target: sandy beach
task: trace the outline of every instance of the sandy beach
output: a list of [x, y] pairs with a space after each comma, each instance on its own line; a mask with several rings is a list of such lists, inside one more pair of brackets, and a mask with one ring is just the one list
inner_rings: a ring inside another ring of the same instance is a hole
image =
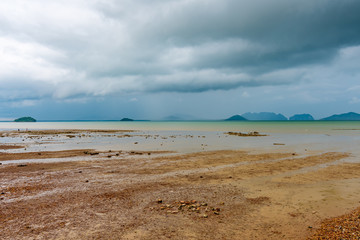
[[[287, 142], [274, 142], [267, 148], [214, 149], [210, 144], [215, 144], [215, 139], [237, 141], [244, 138], [239, 134], [230, 137], [226, 133], [208, 136], [185, 134], [163, 136], [159, 134], [111, 130], [41, 130], [37, 131], [1, 131], [3, 140], [0, 145], [0, 239], [342, 239], [358, 239], [360, 235], [359, 223], [360, 189], [360, 163], [355, 151], [341, 151], [328, 146], [311, 149], [300, 144], [288, 146]], [[191, 151], [184, 151], [163, 147], [167, 144], [181, 144], [196, 138], [200, 147]], [[108, 138], [128, 141], [128, 146], [106, 143]], [[247, 141], [268, 137], [261, 136], [246, 136]]]

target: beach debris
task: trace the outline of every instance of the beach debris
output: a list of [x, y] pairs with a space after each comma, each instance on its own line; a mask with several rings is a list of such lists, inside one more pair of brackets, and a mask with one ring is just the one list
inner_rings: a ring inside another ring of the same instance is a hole
[[158, 203], [162, 203], [163, 202], [162, 199], [158, 199], [157, 202]]
[[226, 132], [227, 135], [237, 136], [244, 137], [253, 137], [264, 136], [268, 136], [265, 134], [260, 134], [259, 132], [255, 131], [247, 133], [237, 132]]
[[17, 165], [17, 167], [26, 167], [28, 165], [24, 164], [21, 164]]
[[273, 145], [286, 145], [283, 143], [273, 143]]

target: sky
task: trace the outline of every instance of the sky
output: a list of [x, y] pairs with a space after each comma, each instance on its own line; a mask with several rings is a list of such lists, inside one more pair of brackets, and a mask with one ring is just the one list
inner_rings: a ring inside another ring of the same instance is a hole
[[141, 119], [160, 120], [172, 116], [193, 119], [222, 119], [247, 112], [272, 112], [281, 113], [288, 117], [300, 113], [310, 113], [316, 118], [352, 111], [360, 113], [360, 1], [355, 0], [171, 0], [58, 0], [0, 0], [0, 120], [31, 116], [39, 120], [114, 120], [126, 117]]

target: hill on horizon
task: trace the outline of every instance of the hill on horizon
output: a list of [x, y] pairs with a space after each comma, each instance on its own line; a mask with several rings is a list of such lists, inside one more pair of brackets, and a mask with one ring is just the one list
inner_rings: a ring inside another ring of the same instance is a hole
[[360, 121], [360, 114], [353, 112], [347, 112], [349, 113], [337, 114], [324, 118], [323, 118], [319, 120], [328, 121]]
[[31, 117], [20, 117], [22, 118], [18, 118], [13, 121], [15, 122], [36, 122], [36, 119], [35, 119]]
[[284, 121], [288, 120], [288, 118], [281, 114], [277, 114], [273, 112], [248, 112], [241, 115], [241, 116], [249, 120], [258, 121]]
[[312, 115], [308, 114], [296, 114], [292, 116], [289, 119], [289, 120], [294, 121], [311, 121], [315, 120]]
[[233, 115], [235, 116], [231, 116], [230, 118], [225, 119], [225, 121], [247, 121], [247, 119], [240, 115]]

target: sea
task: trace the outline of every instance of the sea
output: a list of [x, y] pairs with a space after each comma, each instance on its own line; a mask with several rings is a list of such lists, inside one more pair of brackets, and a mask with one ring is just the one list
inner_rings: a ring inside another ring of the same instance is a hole
[[35, 129], [99, 129], [106, 130], [110, 129], [119, 130], [134, 130], [165, 131], [231, 131], [244, 132], [255, 131], [267, 133], [301, 133], [346, 134], [353, 133], [353, 131], [360, 131], [360, 121], [57, 121], [52, 122], [42, 121], [37, 122], [0, 122], [0, 130]]
[[[87, 130], [130, 130], [126, 133], [92, 133], [83, 137], [70, 138], [62, 136], [44, 138], [42, 140], [20, 137], [0, 137], [0, 144], [26, 144], [26, 151], [51, 151], [71, 149], [95, 149], [101, 151], [167, 151], [177, 153], [189, 153], [205, 151], [228, 150], [239, 150], [257, 153], [262, 152], [275, 152], [282, 151], [295, 152], [301, 154], [315, 154], [332, 151], [337, 152], [349, 152], [353, 155], [345, 161], [360, 162], [360, 121], [227, 121], [134, 121], [130, 122], [118, 121], [72, 121], [40, 122], [0, 122], [0, 132], [19, 130], [78, 129]], [[240, 137], [227, 134], [229, 132], [239, 132], [246, 133], [254, 131], [267, 136], [257, 137]], [[15, 152], [24, 151], [22, 148], [12, 150], [5, 150]], [[123, 134], [131, 135], [131, 137], [122, 137]]]

